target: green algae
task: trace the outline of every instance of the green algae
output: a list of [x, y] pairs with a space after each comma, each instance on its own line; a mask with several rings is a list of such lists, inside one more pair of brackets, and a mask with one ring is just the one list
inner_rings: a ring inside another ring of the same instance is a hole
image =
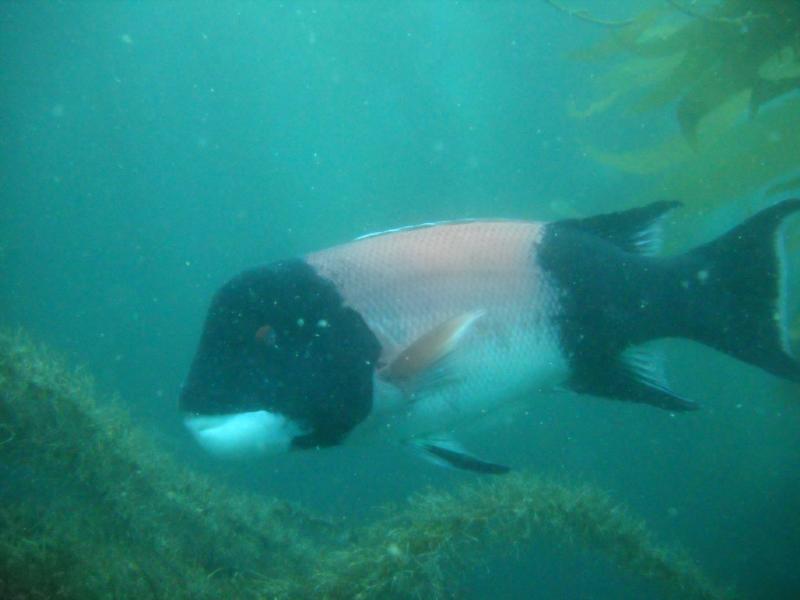
[[658, 585], [666, 597], [697, 598], [726, 598], [687, 558], [658, 544], [644, 525], [600, 491], [585, 485], [566, 485], [527, 474], [477, 481], [454, 491], [430, 490], [416, 495], [384, 517], [351, 530], [284, 501], [234, 492], [184, 467], [133, 425], [115, 402], [98, 403], [88, 375], [68, 369], [21, 334], [0, 336], [0, 456], [8, 482], [0, 512], [0, 596], [7, 598], [363, 598], [453, 598], [457, 570], [478, 564], [489, 555], [511, 559], [542, 534], [605, 556], [625, 572]]

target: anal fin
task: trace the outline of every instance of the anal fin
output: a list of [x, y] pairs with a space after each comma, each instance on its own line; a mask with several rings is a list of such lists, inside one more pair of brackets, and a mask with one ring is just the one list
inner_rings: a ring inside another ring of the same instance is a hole
[[585, 362], [574, 365], [575, 369], [569, 383], [570, 389], [579, 393], [626, 401], [648, 404], [666, 410], [679, 412], [695, 410], [699, 407], [696, 402], [682, 397], [671, 390], [660, 368], [659, 360], [646, 351], [638, 349], [627, 351], [614, 356], [596, 357], [590, 362]]

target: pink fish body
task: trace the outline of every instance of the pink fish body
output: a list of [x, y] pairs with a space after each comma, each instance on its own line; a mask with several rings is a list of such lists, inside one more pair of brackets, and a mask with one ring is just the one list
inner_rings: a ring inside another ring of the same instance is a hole
[[550, 325], [557, 307], [557, 294], [536, 262], [536, 248], [541, 241], [544, 223], [505, 221], [476, 221], [438, 224], [373, 235], [307, 257], [308, 263], [340, 289], [345, 302], [360, 313], [381, 342], [381, 364], [387, 364], [404, 348], [442, 324], [463, 314], [474, 317], [453, 351], [418, 382], [393, 381], [376, 373], [374, 414], [390, 418], [391, 430], [400, 437], [437, 433], [467, 420], [487, 414], [506, 400], [557, 382], [565, 376], [567, 367], [560, 352], [556, 333]]

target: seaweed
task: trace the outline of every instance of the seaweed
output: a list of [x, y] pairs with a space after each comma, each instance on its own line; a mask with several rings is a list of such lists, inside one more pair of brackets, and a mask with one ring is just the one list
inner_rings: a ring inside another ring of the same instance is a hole
[[672, 111], [678, 132], [650, 145], [626, 150], [602, 148], [590, 140], [584, 143], [588, 154], [599, 162], [625, 172], [643, 176], [649, 182], [652, 196], [680, 198], [695, 206], [706, 210], [780, 182], [780, 190], [795, 189], [800, 165], [800, 154], [788, 150], [798, 145], [800, 70], [800, 4], [783, 0], [724, 0], [720, 2], [691, 2], [672, 0], [663, 8], [643, 13], [624, 26], [612, 28], [602, 41], [573, 55], [576, 59], [598, 63], [604, 70], [597, 78], [599, 97], [585, 109], [570, 106], [570, 113], [577, 119], [593, 119], [619, 106], [626, 112], [618, 117], [620, 127], [635, 120], [642, 129], [659, 121], [642, 121], [644, 113], [656, 115], [666, 109]]
[[690, 560], [657, 544], [642, 521], [633, 517], [606, 494], [586, 485], [568, 485], [546, 480], [532, 474], [517, 474], [499, 479], [466, 485], [456, 492], [430, 491], [412, 497], [402, 514], [367, 527], [358, 545], [332, 552], [313, 573], [315, 588], [324, 598], [408, 598], [443, 598], [451, 596], [449, 582], [453, 567], [474, 565], [491, 548], [493, 553], [516, 554], [534, 537], [549, 534], [567, 544], [590, 548], [616, 563], [621, 569], [659, 585], [666, 596], [686, 598], [723, 598], [727, 592], [714, 587]]
[[526, 473], [474, 483], [455, 491], [428, 490], [411, 497], [404, 507], [354, 529], [284, 501], [236, 492], [181, 465], [133, 424], [117, 401], [98, 402], [88, 374], [66, 368], [52, 353], [34, 345], [24, 333], [0, 334], [0, 456], [7, 481], [0, 516], [0, 596], [7, 598], [221, 598], [452, 598], [455, 570], [481, 562], [489, 545], [512, 556], [538, 535], [548, 535], [607, 557], [625, 571], [659, 585], [665, 595], [686, 598], [724, 598], [729, 593], [714, 586], [689, 559], [658, 544], [642, 522], [601, 492], [587, 485], [566, 485]]
[[[276, 499], [268, 500], [227, 492], [211, 481], [178, 464], [132, 424], [118, 403], [97, 403], [91, 379], [85, 372], [68, 370], [48, 353], [36, 348], [28, 338], [20, 333], [0, 338], [0, 422], [5, 435], [0, 451], [3, 464], [18, 469], [13, 481], [36, 488], [18, 500], [7, 500], [0, 518], [3, 532], [0, 542], [0, 597], [26, 596], [65, 597], [129, 596], [134, 597], [217, 597], [238, 587], [251, 571], [267, 577], [272, 572], [289, 572], [310, 555], [311, 544], [300, 532], [315, 517]], [[69, 495], [59, 493], [64, 487], [82, 501], [68, 504]], [[61, 594], [39, 586], [54, 586]]]

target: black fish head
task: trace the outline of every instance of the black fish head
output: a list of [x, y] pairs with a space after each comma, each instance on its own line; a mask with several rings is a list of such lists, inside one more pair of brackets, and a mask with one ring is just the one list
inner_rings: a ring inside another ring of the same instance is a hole
[[225, 284], [214, 296], [199, 344], [180, 398], [180, 409], [189, 416], [202, 417], [265, 413], [269, 419], [279, 418], [291, 435], [291, 447], [329, 446], [339, 443], [350, 430], [367, 416], [372, 406], [372, 378], [379, 351], [379, 343], [359, 314], [343, 304], [340, 294], [331, 282], [321, 277], [303, 260], [291, 260], [247, 271]]

